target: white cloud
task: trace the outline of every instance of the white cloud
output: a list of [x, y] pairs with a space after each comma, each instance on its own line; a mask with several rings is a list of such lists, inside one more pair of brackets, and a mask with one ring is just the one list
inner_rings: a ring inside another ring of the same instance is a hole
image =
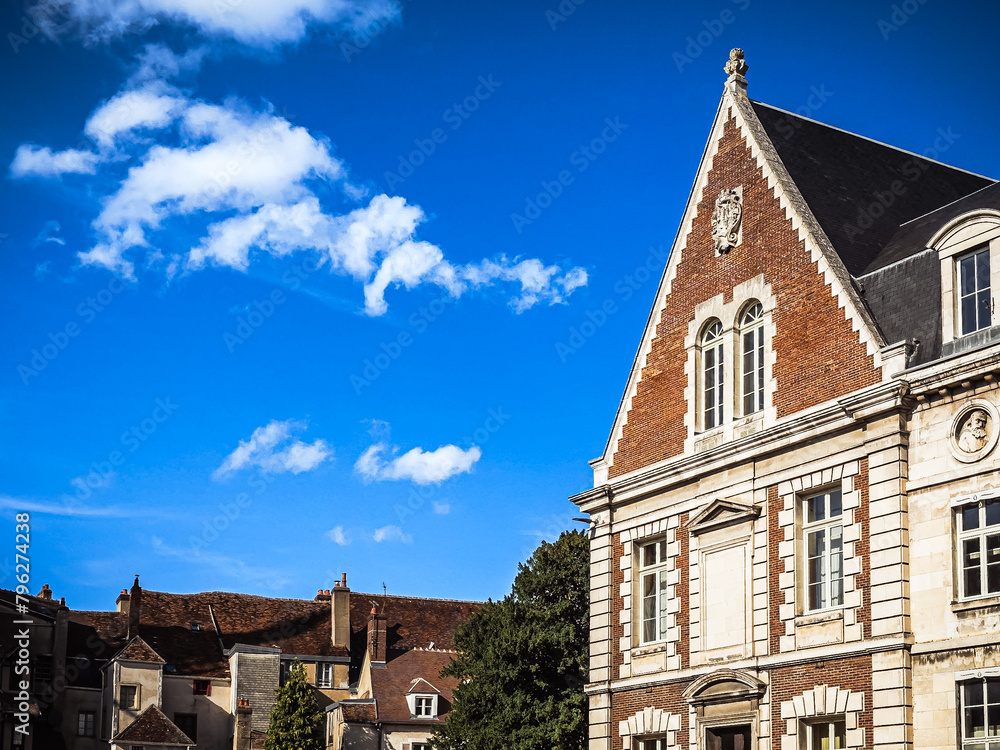
[[381, 455], [390, 448], [384, 443], [377, 443], [368, 448], [359, 458], [354, 469], [368, 481], [409, 480], [417, 484], [439, 483], [458, 474], [471, 472], [472, 467], [481, 457], [481, 448], [474, 446], [466, 451], [454, 445], [445, 445], [433, 451], [425, 451], [419, 447], [413, 449], [402, 455], [387, 461]]
[[213, 479], [220, 480], [246, 467], [256, 467], [263, 473], [290, 473], [297, 474], [314, 469], [333, 454], [324, 440], [318, 439], [311, 444], [292, 438], [293, 433], [305, 429], [305, 424], [293, 420], [281, 421], [273, 420], [266, 425], [255, 429], [248, 440], [241, 440], [238, 446], [213, 473]]
[[246, 45], [257, 47], [269, 47], [303, 40], [312, 26], [348, 31], [361, 30], [374, 21], [389, 22], [399, 19], [399, 5], [391, 0], [229, 0], [39, 0], [28, 12], [45, 34], [53, 38], [66, 34], [76, 34], [91, 42], [107, 41], [132, 33], [142, 33], [161, 22], [193, 26], [206, 36], [231, 38]]
[[146, 509], [132, 507], [94, 506], [89, 506], [68, 498], [58, 503], [39, 501], [0, 495], [0, 509], [59, 516], [83, 518], [88, 517], [115, 518], [150, 517], [150, 512]]
[[83, 265], [101, 266], [132, 280], [138, 268], [162, 269], [168, 277], [217, 265], [246, 273], [257, 257], [307, 252], [331, 273], [352, 278], [363, 286], [364, 310], [370, 315], [385, 314], [389, 290], [434, 284], [456, 299], [471, 289], [498, 286], [510, 287], [509, 303], [518, 314], [538, 304], [559, 304], [588, 280], [586, 270], [502, 255], [463, 265], [450, 263], [440, 247], [418, 237], [418, 229], [427, 219], [423, 209], [400, 196], [374, 195], [361, 205], [365, 193], [349, 180], [347, 166], [334, 155], [331, 142], [275, 113], [269, 106], [255, 109], [234, 98], [220, 104], [196, 100], [165, 80], [197, 67], [203, 54], [199, 49], [181, 56], [162, 46], [149, 45], [139, 57], [136, 71], [118, 93], [96, 107], [83, 128], [95, 145], [95, 151], [72, 149], [59, 152], [31, 144], [21, 144], [10, 169], [12, 176], [58, 176], [75, 172], [98, 175], [88, 182], [88, 191], [105, 192], [100, 212], [93, 221], [94, 243], [77, 255]]
[[166, 544], [161, 538], [155, 536], [151, 538], [151, 548], [159, 555], [176, 559], [189, 563], [201, 564], [211, 569], [218, 574], [249, 584], [263, 585], [273, 590], [282, 589], [292, 582], [280, 572], [274, 569], [251, 566], [236, 558], [220, 554], [209, 552], [199, 546], [191, 546], [183, 548], [177, 548]]
[[23, 144], [18, 147], [10, 167], [10, 174], [16, 178], [35, 176], [53, 178], [66, 174], [95, 174], [99, 155], [84, 150], [74, 149], [55, 151], [48, 147], [39, 147], [32, 144]]
[[399, 526], [393, 525], [387, 525], [376, 530], [373, 535], [374, 541], [379, 543], [384, 542], [392, 542], [397, 541], [405, 543], [412, 543], [412, 536], [408, 534], [404, 534]]
[[350, 537], [344, 530], [342, 526], [338, 525], [326, 533], [327, 538], [341, 546], [346, 546], [350, 544]]
[[433, 504], [433, 509], [436, 514], [445, 515], [450, 514], [450, 504], [441, 502], [436, 502], [436, 500]]

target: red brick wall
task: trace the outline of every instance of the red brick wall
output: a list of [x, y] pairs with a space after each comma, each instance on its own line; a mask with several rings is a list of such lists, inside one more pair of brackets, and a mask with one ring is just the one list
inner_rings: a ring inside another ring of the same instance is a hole
[[856, 588], [862, 592], [862, 604], [857, 614], [857, 622], [862, 624], [862, 638], [871, 637], [871, 599], [870, 584], [869, 488], [868, 457], [860, 460], [859, 473], [853, 478], [854, 488], [860, 495], [859, 505], [854, 511], [855, 522], [861, 525], [860, 539], [855, 544], [855, 554], [861, 558], [861, 571], [856, 578]]
[[778, 513], [782, 508], [777, 486], [767, 487], [767, 497], [768, 561], [769, 645], [768, 654], [780, 654], [780, 636], [784, 634], [784, 627], [780, 617], [780, 606], [784, 601], [784, 595], [779, 583], [779, 575], [783, 572], [784, 564], [779, 555], [779, 543], [784, 536], [778, 522]]
[[[611, 478], [681, 453], [686, 435], [684, 390], [686, 386], [684, 340], [696, 305], [721, 293], [729, 304], [733, 287], [762, 273], [777, 299], [773, 319], [776, 331], [774, 376], [777, 390], [774, 399], [779, 418], [880, 381], [880, 374], [831, 293], [756, 164], [732, 118], [725, 125], [717, 153], [662, 315], [609, 474]], [[716, 198], [722, 189], [743, 185], [743, 240], [740, 246], [716, 258], [710, 224]]]
[[802, 664], [770, 670], [771, 745], [773, 749], [780, 747], [780, 737], [785, 734], [786, 724], [780, 714], [780, 704], [818, 685], [834, 686], [864, 693], [864, 710], [860, 713], [858, 726], [864, 728], [866, 733], [866, 747], [872, 747], [873, 732], [872, 713], [872, 659], [870, 654], [856, 657]]
[[677, 734], [677, 747], [684, 747], [688, 746], [689, 718], [689, 706], [682, 696], [683, 691], [689, 683], [676, 683], [672, 684], [638, 688], [633, 690], [612, 694], [611, 750], [622, 750], [623, 743], [619, 730], [619, 722], [627, 719], [648, 706], [681, 715], [681, 729]]

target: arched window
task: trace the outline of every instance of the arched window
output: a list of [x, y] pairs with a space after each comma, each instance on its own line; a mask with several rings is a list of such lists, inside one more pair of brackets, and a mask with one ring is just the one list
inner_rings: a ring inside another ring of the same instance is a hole
[[723, 423], [724, 417], [724, 377], [723, 328], [718, 320], [707, 325], [703, 331], [701, 339], [702, 373], [703, 417], [704, 429], [709, 430]]
[[761, 303], [755, 303], [746, 309], [739, 320], [742, 361], [741, 366], [743, 407], [741, 412], [745, 416], [760, 411], [764, 408], [764, 342], [763, 309]]

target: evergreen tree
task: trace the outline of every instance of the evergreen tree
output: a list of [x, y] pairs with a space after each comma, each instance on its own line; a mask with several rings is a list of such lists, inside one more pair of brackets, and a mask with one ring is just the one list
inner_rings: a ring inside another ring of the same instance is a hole
[[316, 690], [307, 682], [304, 667], [296, 658], [284, 685], [277, 690], [277, 701], [271, 713], [265, 745], [266, 750], [323, 750], [322, 730], [324, 714], [319, 711]]
[[431, 743], [439, 750], [580, 750], [587, 745], [587, 699], [583, 692], [588, 666], [589, 622], [589, 538], [582, 532], [564, 532], [554, 544], [543, 542], [520, 568], [510, 594], [499, 602], [489, 602], [457, 630], [454, 641], [459, 652], [443, 673], [463, 680], [454, 693], [453, 704], [444, 725], [434, 730]]

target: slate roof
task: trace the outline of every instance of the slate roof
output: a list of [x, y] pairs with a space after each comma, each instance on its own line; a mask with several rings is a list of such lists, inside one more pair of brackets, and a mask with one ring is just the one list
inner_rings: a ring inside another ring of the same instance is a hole
[[[856, 277], [870, 267], [902, 224], [948, 204], [994, 183], [992, 179], [933, 161], [903, 150], [808, 119], [754, 100], [749, 101], [786, 169], [849, 272]], [[889, 205], [877, 216], [878, 210], [868, 211], [868, 207], [877, 201], [877, 194], [882, 194]]]
[[379, 720], [384, 723], [410, 723], [411, 717], [406, 698], [414, 679], [422, 678], [432, 684], [440, 694], [438, 700], [438, 719], [412, 719], [414, 723], [434, 725], [443, 721], [451, 707], [453, 692], [460, 682], [457, 678], [441, 676], [441, 670], [448, 665], [453, 655], [454, 651], [425, 650], [416, 648], [399, 654], [387, 661], [385, 669], [372, 669], [372, 689], [377, 702]]
[[141, 712], [131, 724], [116, 735], [112, 740], [112, 744], [149, 744], [188, 747], [196, 744], [186, 735], [156, 706], [151, 705]]

